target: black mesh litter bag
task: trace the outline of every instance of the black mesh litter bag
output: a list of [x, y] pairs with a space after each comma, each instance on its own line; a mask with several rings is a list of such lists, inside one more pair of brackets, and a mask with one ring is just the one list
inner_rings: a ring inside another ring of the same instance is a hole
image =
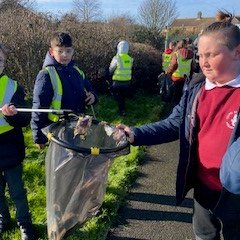
[[130, 150], [126, 135], [122, 130], [117, 129], [113, 126], [104, 122], [93, 120], [88, 116], [80, 118], [73, 116], [52, 124], [43, 130], [44, 134], [49, 138], [50, 142], [46, 156], [46, 178], [47, 200], [47, 219], [48, 235], [49, 239], [56, 240], [62, 239], [66, 232], [72, 228], [77, 224], [81, 224], [92, 216], [96, 215], [102, 203], [106, 188], [108, 171], [113, 159], [118, 156], [128, 154]]

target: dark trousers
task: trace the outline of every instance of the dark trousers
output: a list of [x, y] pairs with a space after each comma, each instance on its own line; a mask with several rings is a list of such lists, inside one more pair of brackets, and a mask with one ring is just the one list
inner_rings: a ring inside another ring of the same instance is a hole
[[[226, 205], [226, 208], [222, 208], [223, 213], [224, 211], [223, 217], [219, 218], [215, 215], [214, 210], [219, 200], [220, 192], [213, 191], [200, 184], [194, 189], [194, 200], [193, 223], [193, 229], [195, 236], [196, 240], [220, 240], [222, 235], [224, 240], [240, 240], [240, 223], [239, 219], [240, 219], [238, 215], [233, 215], [227, 210], [230, 206]], [[236, 201], [231, 203], [231, 207], [230, 209], [234, 210], [239, 211], [240, 207], [240, 201]], [[231, 216], [231, 218], [228, 217]]]
[[178, 104], [183, 94], [183, 89], [185, 82], [186, 81], [178, 81], [174, 82], [172, 89], [173, 87], [173, 103], [174, 103]]
[[0, 218], [1, 218], [3, 222], [8, 222], [10, 219], [10, 215], [8, 206], [5, 195], [6, 184], [8, 185], [10, 196], [14, 203], [16, 207], [16, 217], [19, 225], [23, 224], [21, 223], [31, 222], [31, 217], [29, 211], [28, 203], [26, 194], [26, 190], [24, 188], [24, 184], [22, 178], [22, 166], [21, 164], [16, 167], [2, 171], [0, 174]]
[[125, 102], [126, 97], [129, 95], [130, 87], [130, 81], [123, 82], [117, 81], [113, 81], [113, 83], [112, 90], [114, 98], [116, 101], [118, 105], [118, 108], [120, 113], [125, 112], [126, 109]]

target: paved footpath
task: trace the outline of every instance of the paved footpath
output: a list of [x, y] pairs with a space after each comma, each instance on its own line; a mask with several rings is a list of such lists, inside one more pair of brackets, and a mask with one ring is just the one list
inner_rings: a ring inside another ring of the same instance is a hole
[[126, 199], [126, 204], [120, 208], [118, 218], [115, 225], [110, 231], [106, 239], [107, 240], [193, 240], [192, 229], [192, 192], [187, 197], [180, 208], [175, 206], [175, 187], [176, 173], [178, 158], [178, 140], [176, 142], [149, 147], [145, 158], [143, 162], [139, 167], [139, 176], [130, 191]]

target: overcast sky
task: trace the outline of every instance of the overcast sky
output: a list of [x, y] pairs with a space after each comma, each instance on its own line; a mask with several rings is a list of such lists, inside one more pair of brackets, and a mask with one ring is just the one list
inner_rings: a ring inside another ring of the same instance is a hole
[[[178, 18], [189, 18], [196, 17], [198, 11], [202, 11], [203, 17], [214, 17], [218, 9], [226, 10], [236, 15], [240, 16], [240, 0], [176, 0], [178, 14]], [[133, 17], [137, 15], [138, 9], [141, 4], [144, 0], [98, 0], [101, 2], [104, 15], [107, 16], [114, 15], [118, 15], [122, 13], [127, 13], [133, 16]], [[58, 13], [64, 13], [72, 10], [73, 8], [72, 0], [37, 0], [38, 6], [38, 10], [51, 12]]]

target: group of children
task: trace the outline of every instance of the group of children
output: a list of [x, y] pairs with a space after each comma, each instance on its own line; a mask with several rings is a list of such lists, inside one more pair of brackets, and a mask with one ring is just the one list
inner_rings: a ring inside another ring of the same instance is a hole
[[162, 69], [165, 74], [171, 81], [171, 88], [168, 89], [171, 91], [172, 96], [171, 101], [177, 104], [182, 96], [182, 91], [186, 80], [191, 79], [194, 72], [196, 68], [196, 62], [194, 57], [194, 53], [192, 41], [191, 38], [183, 39], [177, 42], [171, 41], [168, 48], [166, 48], [162, 55]]
[[[224, 13], [225, 20], [211, 24], [200, 35], [198, 45], [199, 61], [202, 72], [196, 78], [192, 79], [184, 91], [180, 101], [168, 118], [155, 123], [131, 128], [121, 123], [118, 127], [126, 132], [130, 143], [134, 145], [150, 145], [164, 143], [180, 139], [180, 156], [177, 174], [176, 194], [177, 204], [181, 204], [190, 188], [194, 189], [193, 231], [197, 240], [220, 240], [221, 232], [225, 240], [235, 240], [240, 239], [240, 187], [236, 183], [240, 177], [239, 150], [240, 126], [239, 113], [240, 91], [240, 29], [231, 23], [232, 17], [229, 13]], [[5, 199], [5, 187], [8, 183], [10, 195], [14, 202], [17, 210], [16, 214], [18, 225], [20, 226], [22, 239], [37, 239], [32, 223], [22, 179], [22, 162], [24, 158], [24, 142], [21, 128], [29, 123], [31, 117], [26, 113], [19, 113], [16, 108], [25, 106], [23, 89], [14, 81], [2, 73], [6, 63], [6, 52], [1, 44], [0, 49], [0, 91], [2, 111], [0, 118], [0, 166], [1, 170], [0, 183], [0, 233], [9, 227], [10, 215]], [[36, 79], [33, 96], [33, 108], [71, 109], [77, 112], [84, 112], [84, 104], [94, 104], [97, 100], [96, 95], [93, 91], [83, 72], [77, 67], [72, 59], [74, 51], [71, 38], [68, 34], [60, 32], [53, 35], [43, 66]], [[40, 149], [45, 147], [47, 140], [40, 130], [53, 121], [58, 121], [58, 115], [35, 112], [32, 115], [31, 126], [35, 143]], [[181, 74], [190, 69], [189, 62], [178, 69], [172, 70], [172, 77], [181, 78]], [[179, 48], [176, 58], [177, 62], [189, 59], [186, 49]], [[170, 74], [170, 69], [165, 71]]]
[[[0, 44], [0, 104], [2, 108], [0, 118], [0, 168], [1, 172], [0, 179], [0, 234], [8, 229], [10, 225], [10, 215], [5, 196], [5, 188], [7, 183], [10, 195], [16, 207], [16, 219], [21, 231], [21, 240], [32, 240], [37, 239], [36, 233], [33, 226], [28, 204], [26, 192], [22, 178], [22, 162], [25, 156], [25, 148], [22, 127], [26, 126], [31, 122], [31, 126], [33, 135], [33, 139], [39, 149], [43, 149], [47, 143], [47, 139], [42, 132], [41, 129], [53, 122], [58, 121], [58, 115], [51, 113], [33, 112], [32, 116], [28, 113], [18, 112], [18, 107], [26, 107], [26, 103], [24, 99], [24, 90], [13, 80], [3, 73], [5, 67], [7, 52], [4, 46]], [[97, 97], [92, 88], [91, 84], [85, 77], [84, 73], [80, 70], [72, 59], [74, 52], [71, 36], [67, 33], [63, 32], [57, 32], [52, 35], [49, 50], [46, 55], [42, 68], [38, 74], [35, 82], [32, 108], [37, 109], [43, 108], [59, 110], [60, 109], [70, 109], [75, 112], [84, 113], [85, 105], [92, 105], [97, 101]]]
[[[22, 128], [30, 123], [34, 142], [39, 149], [43, 149], [48, 141], [47, 137], [42, 133], [41, 129], [59, 120], [59, 116], [51, 112], [47, 113], [40, 111], [35, 111], [31, 114], [18, 112], [17, 107], [27, 107], [24, 98], [24, 92], [17, 82], [11, 79], [3, 73], [5, 67], [7, 52], [4, 46], [0, 45], [0, 91], [1, 100], [0, 104], [2, 108], [0, 121], [2, 130], [0, 133], [0, 154], [1, 158], [0, 163], [1, 176], [0, 177], [0, 234], [9, 228], [10, 216], [7, 204], [5, 200], [5, 186], [8, 184], [10, 195], [16, 206], [16, 218], [21, 230], [21, 239], [30, 240], [36, 239], [36, 235], [32, 223], [31, 217], [28, 206], [26, 193], [22, 179], [22, 162], [25, 156], [25, 149]], [[73, 59], [74, 50], [71, 36], [67, 33], [63, 32], [55, 32], [51, 37], [49, 49], [44, 60], [43, 65], [36, 78], [33, 93], [32, 109], [52, 109], [56, 110], [65, 109], [69, 109], [77, 113], [84, 113], [86, 105], [91, 105], [97, 103], [97, 97], [90, 83], [86, 78], [84, 73], [75, 63]], [[117, 54], [113, 58], [110, 65], [109, 70], [113, 80], [113, 94], [118, 104], [120, 115], [125, 115], [125, 96], [130, 84], [132, 76], [132, 67], [133, 59], [128, 55], [129, 45], [127, 41], [120, 41], [117, 50]]]

